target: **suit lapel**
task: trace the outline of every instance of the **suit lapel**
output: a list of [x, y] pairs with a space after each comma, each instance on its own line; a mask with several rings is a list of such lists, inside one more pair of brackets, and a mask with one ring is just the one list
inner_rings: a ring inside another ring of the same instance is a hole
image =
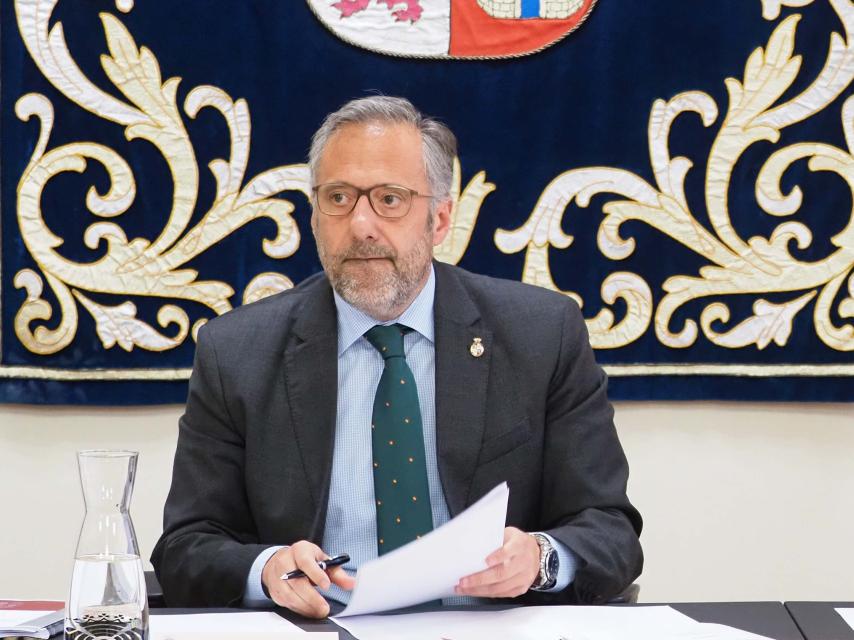
[[331, 288], [325, 278], [306, 292], [307, 300], [297, 315], [292, 336], [284, 351], [285, 379], [291, 414], [290, 418], [315, 510], [312, 528], [312, 539], [318, 542], [322, 538], [333, 457], [337, 399], [337, 317]]
[[[452, 517], [462, 511], [469, 503], [469, 490], [482, 441], [485, 422], [487, 383], [491, 357], [492, 333], [484, 327], [475, 305], [452, 269], [439, 263], [434, 263], [436, 275], [436, 296], [434, 306], [435, 333], [436, 419], [438, 465], [447, 503]], [[479, 358], [471, 354], [471, 347], [475, 338], [480, 338], [485, 349]]]

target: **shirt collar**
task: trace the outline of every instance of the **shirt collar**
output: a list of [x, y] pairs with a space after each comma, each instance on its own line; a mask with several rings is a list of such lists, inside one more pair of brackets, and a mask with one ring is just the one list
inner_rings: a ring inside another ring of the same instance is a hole
[[435, 278], [434, 269], [431, 262], [428, 279], [421, 291], [406, 310], [397, 318], [381, 323], [362, 311], [356, 308], [339, 296], [337, 292], [333, 292], [337, 312], [338, 326], [338, 353], [339, 357], [370, 328], [378, 324], [388, 325], [399, 323], [416, 331], [430, 341], [434, 342], [434, 323], [433, 308], [435, 293]]

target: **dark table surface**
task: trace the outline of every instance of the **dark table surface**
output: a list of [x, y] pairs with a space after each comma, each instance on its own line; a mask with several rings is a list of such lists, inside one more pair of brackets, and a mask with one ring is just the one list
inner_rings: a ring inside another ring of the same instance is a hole
[[673, 608], [698, 621], [722, 624], [779, 640], [803, 640], [803, 637], [782, 603], [778, 602], [734, 602], [732, 603], [684, 603], [670, 604]]
[[[775, 640], [805, 640], [801, 634], [783, 604], [778, 602], [739, 602], [735, 603], [686, 603], [670, 604], [673, 608], [698, 621], [723, 624], [766, 636]], [[307, 631], [337, 631], [341, 640], [353, 640], [353, 636], [329, 620], [310, 620], [281, 609], [276, 609], [279, 614]], [[166, 615], [174, 613], [194, 613], [224, 611], [236, 612], [235, 610], [213, 609], [151, 609], [152, 615]], [[479, 606], [477, 610], [500, 610], [506, 608], [502, 606]], [[445, 607], [444, 610], [464, 610], [472, 608], [460, 607]], [[407, 611], [426, 611], [435, 609], [419, 607]], [[619, 606], [651, 606], [649, 605], [615, 605]]]
[[854, 640], [854, 631], [834, 609], [839, 608], [854, 608], [854, 602], [787, 602], [785, 605], [806, 640]]

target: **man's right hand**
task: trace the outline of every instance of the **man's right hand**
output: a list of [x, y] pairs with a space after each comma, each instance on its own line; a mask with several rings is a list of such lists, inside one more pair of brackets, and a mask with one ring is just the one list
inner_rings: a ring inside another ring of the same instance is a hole
[[[325, 598], [317, 591], [317, 587], [327, 589], [333, 583], [346, 590], [352, 590], [356, 583], [355, 579], [347, 574], [341, 566], [324, 571], [318, 567], [317, 562], [330, 557], [321, 548], [310, 542], [303, 540], [279, 550], [267, 561], [262, 572], [262, 582], [277, 605], [287, 608], [306, 617], [323, 618], [329, 614], [330, 607]], [[302, 570], [307, 577], [288, 580], [282, 580], [281, 575], [296, 569]]]

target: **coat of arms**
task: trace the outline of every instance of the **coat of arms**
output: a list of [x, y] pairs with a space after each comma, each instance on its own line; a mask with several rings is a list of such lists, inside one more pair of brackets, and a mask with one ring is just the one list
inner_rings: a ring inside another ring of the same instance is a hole
[[411, 57], [446, 58], [495, 58], [519, 56], [537, 52], [561, 39], [580, 25], [590, 12], [597, 0], [308, 0], [310, 6], [325, 26], [343, 40], [359, 47], [391, 55]]

